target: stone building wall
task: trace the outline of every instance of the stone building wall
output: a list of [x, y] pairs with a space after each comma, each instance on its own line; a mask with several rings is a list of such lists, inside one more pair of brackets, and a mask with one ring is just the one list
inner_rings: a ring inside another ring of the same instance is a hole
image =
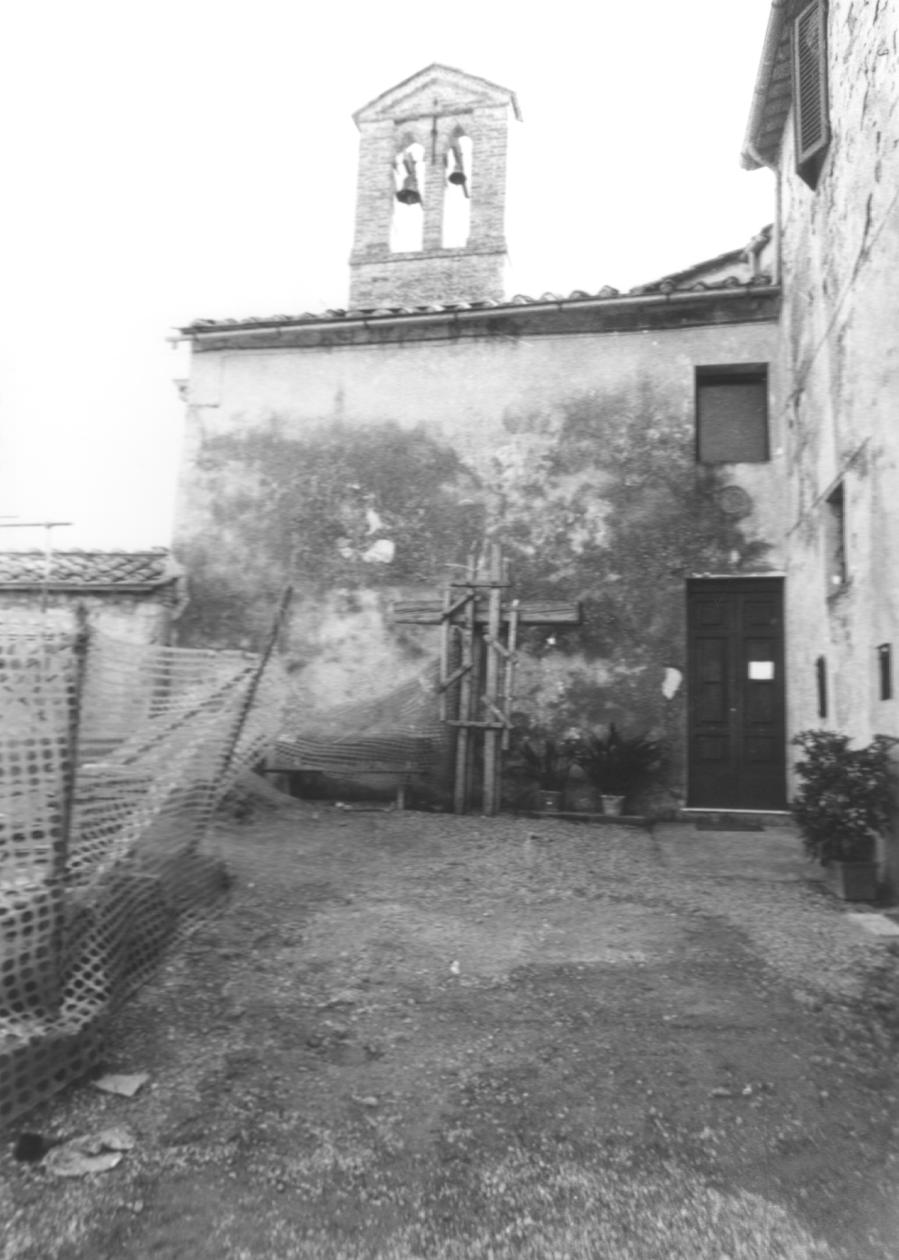
[[[896, 4], [829, 0], [827, 29], [831, 140], [816, 188], [809, 187], [795, 172], [792, 117], [786, 121], [780, 165], [783, 308], [780, 355], [784, 388], [782, 420], [790, 472], [787, 600], [791, 730], [825, 726], [848, 732], [862, 743], [878, 732], [899, 735], [899, 342], [899, 301], [895, 281], [899, 265], [899, 21]], [[889, 644], [895, 662], [893, 699], [881, 698], [879, 647]], [[835, 570], [840, 487], [843, 495], [845, 570], [842, 581]], [[827, 714], [820, 711], [816, 661], [826, 662]], [[893, 880], [899, 885], [899, 845], [893, 858]]]

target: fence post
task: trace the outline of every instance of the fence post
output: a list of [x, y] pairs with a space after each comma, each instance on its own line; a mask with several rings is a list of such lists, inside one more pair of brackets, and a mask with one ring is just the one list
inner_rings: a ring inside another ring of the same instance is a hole
[[263, 651], [256, 669], [250, 681], [239, 709], [223, 760], [220, 775], [222, 779], [226, 777], [234, 759], [242, 732], [256, 696], [264, 671], [275, 648], [293, 595], [293, 586], [287, 586], [283, 592], [267, 643]]
[[72, 646], [73, 670], [72, 681], [67, 690], [65, 743], [63, 755], [58, 825], [54, 829], [47, 885], [50, 917], [50, 947], [46, 966], [53, 969], [52, 979], [48, 978], [54, 1013], [58, 1013], [61, 1005], [66, 943], [65, 938], [65, 915], [66, 879], [74, 825], [78, 754], [82, 706], [89, 641], [86, 607], [80, 603], [75, 610], [76, 626]]

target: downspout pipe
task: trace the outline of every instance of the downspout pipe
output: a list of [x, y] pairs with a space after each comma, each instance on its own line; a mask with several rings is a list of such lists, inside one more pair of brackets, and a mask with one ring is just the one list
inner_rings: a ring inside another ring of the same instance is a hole
[[790, 0], [772, 0], [762, 52], [756, 79], [749, 119], [741, 154], [741, 164], [744, 169], [751, 170], [773, 165], [770, 159], [766, 159], [758, 150], [757, 142], [767, 102], [770, 81], [776, 63], [778, 51], [787, 17]]

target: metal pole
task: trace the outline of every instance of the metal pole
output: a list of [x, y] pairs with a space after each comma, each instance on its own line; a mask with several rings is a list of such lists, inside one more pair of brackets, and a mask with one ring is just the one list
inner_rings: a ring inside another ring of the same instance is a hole
[[[81, 716], [89, 643], [89, 630], [85, 605], [79, 604], [75, 609], [76, 629], [72, 645], [73, 673], [71, 683], [67, 688], [67, 717], [62, 769], [59, 816], [50, 854], [50, 871], [47, 883], [51, 910], [51, 937], [48, 965], [54, 972], [47, 990], [52, 993], [54, 1009], [58, 1012], [61, 1001], [65, 946], [65, 886], [75, 815], [75, 800]], [[42, 653], [42, 665], [46, 663], [46, 655]]]
[[283, 593], [274, 619], [269, 637], [256, 670], [248, 686], [238, 713], [221, 770], [221, 779], [226, 776], [235, 756], [240, 737], [256, 696], [264, 671], [275, 648], [293, 595], [293, 586], [287, 586]]

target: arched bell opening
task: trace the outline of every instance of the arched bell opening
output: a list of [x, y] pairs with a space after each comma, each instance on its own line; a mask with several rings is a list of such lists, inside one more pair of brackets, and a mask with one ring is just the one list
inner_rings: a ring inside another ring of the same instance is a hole
[[390, 238], [390, 252], [412, 252], [421, 251], [423, 247], [425, 183], [426, 179], [425, 149], [421, 144], [413, 140], [397, 153], [393, 165], [394, 196]]
[[472, 140], [457, 127], [452, 135], [444, 157], [444, 191], [442, 225], [442, 247], [447, 248], [462, 248], [468, 243], [471, 220]]

